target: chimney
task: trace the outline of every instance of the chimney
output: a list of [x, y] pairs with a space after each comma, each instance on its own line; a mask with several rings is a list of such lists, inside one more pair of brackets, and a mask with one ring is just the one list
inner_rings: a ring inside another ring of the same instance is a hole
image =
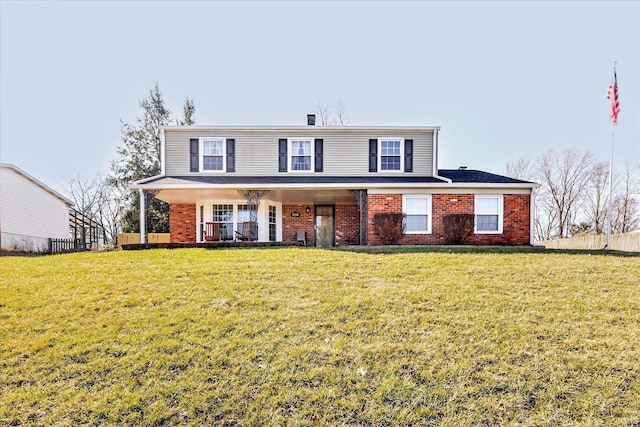
[[315, 126], [316, 117], [315, 114], [307, 114], [307, 125], [310, 126]]
[[460, 166], [459, 165], [458, 170], [466, 170], [467, 168], [467, 166]]

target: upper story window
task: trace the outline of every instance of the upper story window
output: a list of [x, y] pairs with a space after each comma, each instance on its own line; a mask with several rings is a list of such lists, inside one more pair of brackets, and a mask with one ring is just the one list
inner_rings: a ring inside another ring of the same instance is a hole
[[200, 145], [201, 143], [200, 152], [201, 154], [200, 159], [200, 171], [210, 171], [225, 172], [225, 149], [226, 143], [225, 138], [200, 138]]
[[405, 234], [420, 234], [431, 233], [431, 196], [425, 195], [418, 195], [414, 196], [406, 195], [403, 198], [403, 213], [405, 213]]
[[313, 171], [313, 154], [312, 156], [313, 139], [289, 138], [289, 151], [288, 149], [289, 157], [289, 170], [294, 172], [297, 171]]
[[379, 147], [378, 151], [379, 155], [378, 161], [380, 171], [404, 171], [404, 140], [401, 138], [392, 139], [388, 138], [379, 138], [378, 143]]
[[475, 196], [475, 233], [481, 234], [502, 233], [503, 229], [503, 196]]

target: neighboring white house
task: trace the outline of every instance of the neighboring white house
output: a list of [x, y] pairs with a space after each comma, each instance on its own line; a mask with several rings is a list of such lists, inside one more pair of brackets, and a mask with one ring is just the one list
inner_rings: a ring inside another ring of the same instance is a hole
[[47, 252], [49, 238], [64, 239], [69, 238], [69, 208], [73, 203], [68, 199], [17, 167], [11, 164], [0, 164], [0, 246], [1, 250], [31, 252]]

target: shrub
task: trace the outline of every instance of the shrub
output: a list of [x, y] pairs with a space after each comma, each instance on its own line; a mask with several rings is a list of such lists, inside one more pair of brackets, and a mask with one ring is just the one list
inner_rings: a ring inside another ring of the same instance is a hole
[[443, 221], [445, 241], [449, 244], [464, 244], [472, 234], [474, 229], [474, 214], [449, 214], [444, 217]]
[[374, 216], [374, 230], [384, 245], [395, 244], [399, 239], [405, 230], [405, 226], [404, 222], [405, 214], [399, 213], [376, 213]]

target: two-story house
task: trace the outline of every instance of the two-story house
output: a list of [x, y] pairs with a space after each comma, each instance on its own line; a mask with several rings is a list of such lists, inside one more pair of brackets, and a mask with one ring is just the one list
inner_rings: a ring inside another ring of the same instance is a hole
[[[373, 226], [374, 215], [379, 212], [406, 213], [405, 230], [398, 244], [444, 244], [443, 217], [451, 213], [475, 214], [474, 234], [467, 241], [473, 244], [527, 245], [533, 243], [534, 190], [537, 184], [479, 171], [466, 169], [440, 170], [437, 163], [439, 126], [420, 127], [344, 126], [334, 127], [314, 126], [315, 117], [309, 116], [307, 126], [169, 126], [162, 130], [162, 175], [136, 182], [132, 187], [141, 192], [149, 192], [170, 205], [170, 242], [198, 243], [212, 240], [221, 241], [243, 238], [259, 241], [295, 241], [301, 232], [309, 245], [322, 247], [351, 244], [381, 245]], [[142, 235], [144, 240], [144, 218], [141, 218]]]

